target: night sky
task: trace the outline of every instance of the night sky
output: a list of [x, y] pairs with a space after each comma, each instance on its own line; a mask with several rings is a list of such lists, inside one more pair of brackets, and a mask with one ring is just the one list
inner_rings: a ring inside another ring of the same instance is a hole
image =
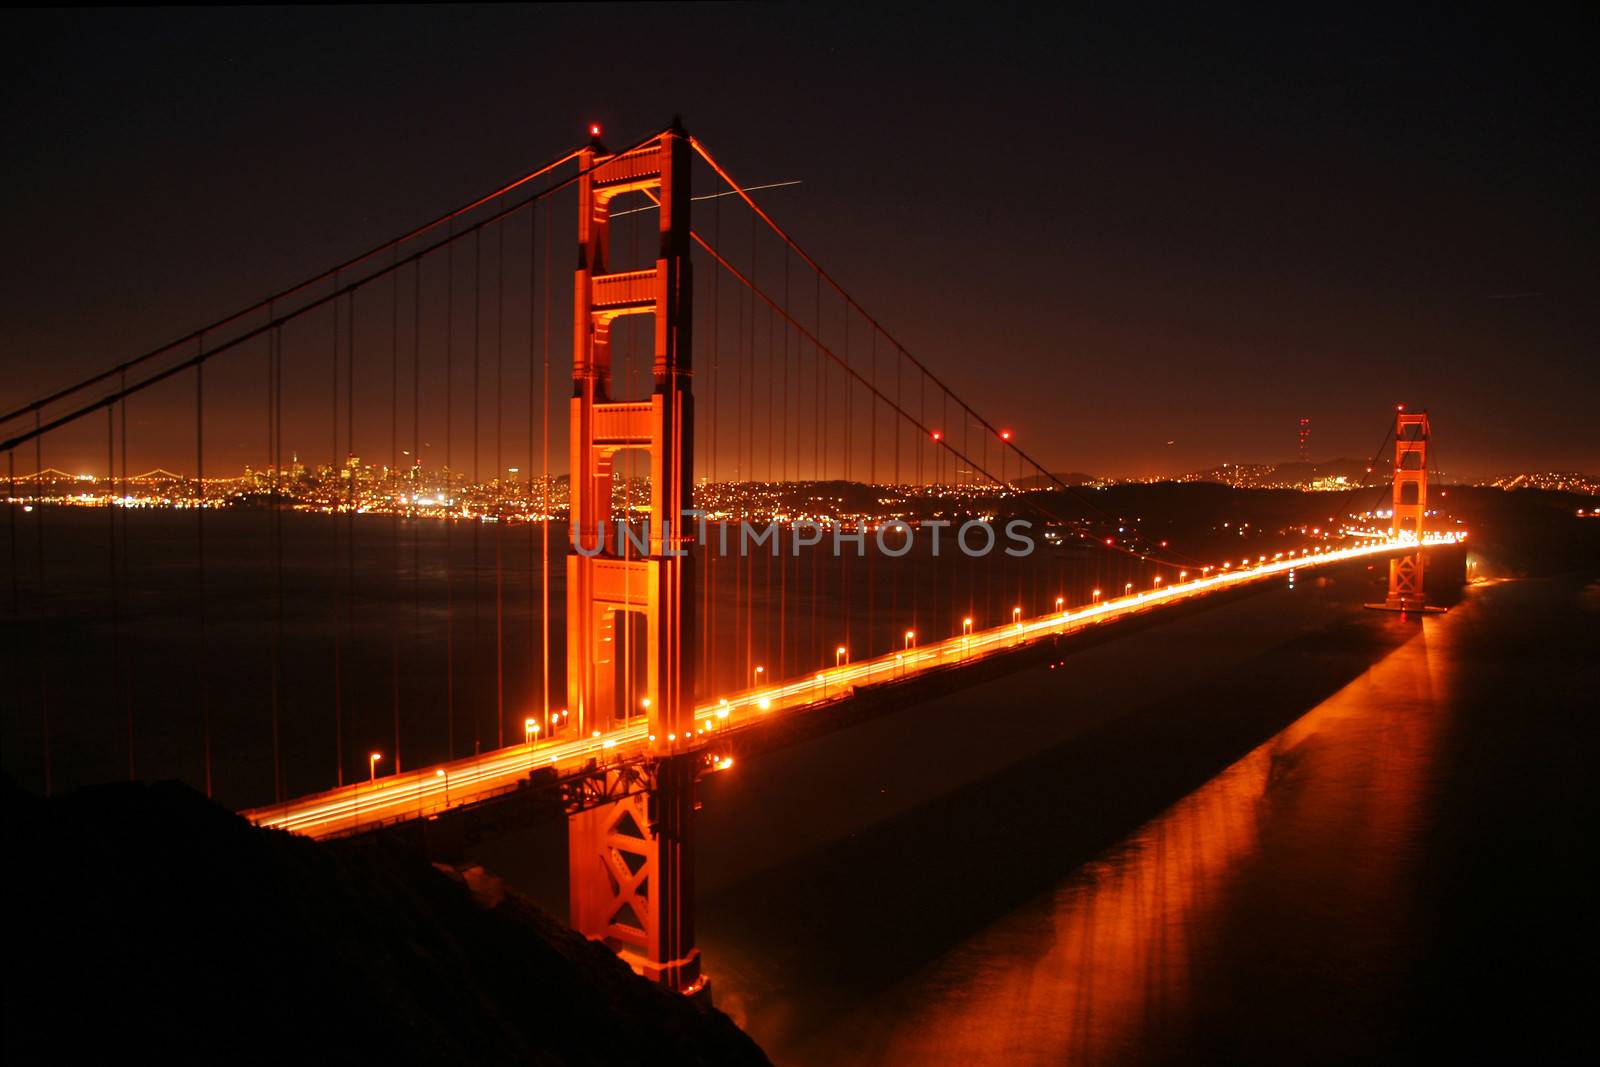
[[1177, 17], [1155, 8], [1099, 19], [987, 5], [890, 13], [767, 6], [8, 13], [4, 258], [0, 288], [0, 402], [7, 408], [129, 356], [434, 216], [577, 143], [594, 120], [617, 146], [663, 126], [676, 113], [747, 183], [801, 179], [765, 199], [793, 234], [911, 348], [1050, 467], [1127, 477], [1293, 457], [1298, 417], [1310, 417], [1314, 458], [1370, 455], [1396, 402], [1432, 409], [1439, 465], [1448, 477], [1555, 468], [1600, 473], [1596, 199], [1593, 56], [1577, 26], [1507, 8], [1494, 16], [1390, 14], [1364, 22], [1312, 22], [1301, 14]]

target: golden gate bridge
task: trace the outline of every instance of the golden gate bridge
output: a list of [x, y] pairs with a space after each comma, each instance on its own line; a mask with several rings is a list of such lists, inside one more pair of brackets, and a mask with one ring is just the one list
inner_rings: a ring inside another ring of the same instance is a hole
[[[317, 837], [372, 831], [544, 788], [567, 810], [572, 923], [654, 980], [688, 993], [705, 986], [692, 924], [694, 782], [729, 768], [781, 722], [842, 723], [857, 703], [904, 704], [977, 670], [1059, 654], [1081, 633], [1109, 630], [1309, 570], [1388, 560], [1390, 609], [1424, 611], [1423, 552], [1461, 535], [1426, 531], [1429, 423], [1425, 411], [1396, 413], [1390, 529], [1372, 537], [1324, 537], [1270, 554], [1205, 561], [1076, 495], [909, 350], [822, 268], [703, 144], [676, 123], [617, 152], [593, 139], [458, 209], [239, 311], [0, 416], [0, 450], [7, 454], [11, 646], [32, 649], [36, 678], [8, 682], [8, 701], [38, 760], [25, 767], [9, 743], [7, 768], [56, 789], [64, 674], [96, 673], [125, 721], [96, 740], [125, 747], [128, 778], [140, 777], [141, 678], [128, 647], [141, 620], [125, 506], [141, 479], [193, 504], [184, 603], [193, 714], [153, 732], [194, 734], [205, 792], [226, 792], [252, 822]], [[105, 564], [88, 597], [112, 651], [76, 662], [68, 597], [52, 590], [51, 529], [79, 477], [106, 486]], [[299, 583], [286, 516], [298, 508], [328, 518], [325, 689], [313, 702], [332, 728], [290, 723], [306, 699], [285, 680]], [[219, 528], [224, 501], [259, 513], [249, 554], [257, 687], [239, 685], [225, 659]], [[433, 703], [407, 682], [424, 635], [421, 582], [442, 571], [444, 678]], [[965, 531], [1024, 515], [1046, 528], [1052, 546], [1036, 558], [999, 552], [975, 565]], [[221, 788], [215, 774], [220, 733], [271, 753], [270, 781]], [[386, 709], [356, 653], [359, 610], [385, 617], [391, 640]], [[130, 410], [161, 413], [145, 431], [163, 459], [149, 474], [128, 476]], [[944, 533], [948, 550], [929, 583], [895, 565], [917, 537]], [[552, 268], [556, 200], [576, 214], [577, 269]], [[571, 331], [571, 395], [553, 404], [551, 351]], [[508, 560], [526, 582], [524, 631], [508, 637]], [[103, 471], [78, 477], [46, 464], [56, 454], [103, 456]], [[256, 472], [219, 501], [205, 487], [242, 458]], [[710, 222], [690, 223], [696, 180], [716, 188]], [[330, 750], [319, 774], [291, 766], [314, 738]], [[300, 471], [296, 443], [324, 439], [327, 463]], [[425, 567], [420, 523], [440, 518], [443, 546]], [[561, 482], [566, 477], [564, 514], [526, 504]], [[872, 506], [847, 502], [849, 487], [871, 486]], [[387, 572], [387, 591], [366, 607], [376, 572]], [[552, 452], [552, 423], [565, 421], [565, 447]], [[493, 640], [484, 604], [483, 583], [493, 588]], [[409, 606], [416, 619], [408, 646], [400, 627]], [[470, 621], [457, 618], [464, 584]]]

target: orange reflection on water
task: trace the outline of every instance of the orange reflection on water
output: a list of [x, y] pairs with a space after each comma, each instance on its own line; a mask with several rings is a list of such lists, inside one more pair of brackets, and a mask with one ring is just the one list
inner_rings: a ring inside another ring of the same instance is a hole
[[1116, 852], [1085, 867], [1050, 899], [1019, 910], [940, 959], [916, 978], [862, 1008], [791, 1057], [797, 1062], [924, 1064], [1121, 1063], [1181, 1056], [1203, 1013], [1236, 1010], [1228, 1003], [1235, 952], [1275, 959], [1271, 938], [1289, 935], [1328, 967], [1359, 970], [1403, 937], [1399, 908], [1437, 736], [1450, 656], [1436, 654], [1467, 610], [1455, 614], [1424, 620], [1418, 633], [1332, 696], [1131, 836]]

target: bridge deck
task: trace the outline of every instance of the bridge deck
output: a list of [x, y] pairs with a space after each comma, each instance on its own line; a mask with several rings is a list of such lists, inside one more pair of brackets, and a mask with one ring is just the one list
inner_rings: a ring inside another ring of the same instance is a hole
[[[643, 721], [586, 737], [560, 737], [509, 746], [472, 757], [426, 767], [242, 812], [252, 822], [317, 838], [332, 837], [439, 814], [451, 808], [478, 803], [522, 787], [531, 773], [552, 768], [560, 778], [592, 773], [594, 765], [619, 765], [670, 753], [711, 751], [741, 731], [757, 729], [777, 716], [792, 714], [845, 697], [858, 687], [899, 681], [933, 670], [977, 661], [1042, 640], [1264, 581], [1289, 572], [1416, 551], [1416, 542], [1384, 540], [1351, 548], [1294, 555], [1157, 589], [1104, 600], [1091, 606], [1034, 617], [831, 668], [802, 677], [741, 691], [695, 709], [696, 734], [676, 739], [651, 738]], [[1427, 546], [1456, 543], [1455, 535], [1430, 535], [1423, 540]]]

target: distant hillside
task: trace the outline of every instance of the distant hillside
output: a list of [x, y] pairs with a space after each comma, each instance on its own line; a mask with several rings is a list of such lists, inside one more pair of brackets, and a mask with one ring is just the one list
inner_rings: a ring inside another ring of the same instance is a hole
[[1516, 489], [1533, 489], [1549, 491], [1579, 493], [1592, 496], [1600, 495], [1600, 478], [1578, 472], [1564, 471], [1503, 474], [1490, 479], [1480, 480], [1476, 484], [1511, 490]]
[[6, 782], [3, 796], [10, 896], [5, 936], [12, 972], [5, 989], [5, 1049], [10, 1062], [422, 1063], [453, 1064], [766, 1064], [766, 1056], [727, 1018], [641, 979], [604, 947], [592, 943], [476, 870], [445, 872], [393, 844], [365, 841], [321, 843], [255, 827], [178, 783], [98, 787], [48, 801], [25, 795]]
[[1164, 479], [1128, 479], [1108, 478], [1080, 472], [1028, 476], [1016, 479], [1013, 484], [1024, 490], [1051, 489], [1060, 486], [1108, 485], [1132, 481], [1213, 482], [1240, 488], [1339, 488], [1360, 485], [1364, 477], [1369, 484], [1377, 484], [1388, 477], [1388, 463], [1382, 463], [1369, 473], [1364, 460], [1336, 459], [1319, 463], [1229, 464]]
[[1081, 472], [1064, 472], [1045, 475], [1032, 475], [1016, 479], [1012, 482], [1016, 487], [1025, 490], [1055, 488], [1060, 485], [1077, 486], [1094, 484], [1101, 480], [1093, 475]]
[[1382, 460], [1369, 471], [1367, 461], [1342, 458], [1314, 463], [1298, 462], [1267, 464], [1228, 464], [1184, 475], [1174, 480], [1188, 482], [1215, 482], [1241, 488], [1322, 488], [1327, 489], [1358, 486], [1365, 480], [1367, 484], [1379, 484], [1389, 477], [1390, 462]]

